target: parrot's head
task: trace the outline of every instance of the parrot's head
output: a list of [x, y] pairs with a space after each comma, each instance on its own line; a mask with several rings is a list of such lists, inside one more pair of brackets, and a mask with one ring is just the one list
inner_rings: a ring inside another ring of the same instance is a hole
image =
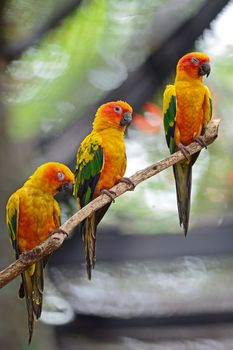
[[184, 76], [188, 78], [202, 80], [203, 75], [209, 76], [211, 68], [210, 67], [210, 61], [209, 57], [205, 54], [200, 52], [192, 52], [185, 55], [178, 61], [177, 68], [177, 76]]
[[49, 162], [39, 166], [29, 179], [32, 186], [39, 188], [44, 192], [49, 194], [54, 195], [58, 192], [65, 191], [63, 192], [68, 192], [72, 193], [73, 191], [74, 175], [68, 167], [63, 164], [56, 162]]
[[115, 128], [124, 131], [127, 126], [131, 123], [132, 119], [132, 108], [127, 102], [121, 101], [117, 101], [115, 102], [109, 102], [100, 106], [97, 111], [93, 125], [94, 130], [98, 131], [103, 130], [109, 128]]

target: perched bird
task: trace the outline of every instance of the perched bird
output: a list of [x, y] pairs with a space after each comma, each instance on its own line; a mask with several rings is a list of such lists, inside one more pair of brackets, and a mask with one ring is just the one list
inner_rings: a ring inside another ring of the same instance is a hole
[[173, 170], [176, 184], [177, 200], [180, 225], [182, 225], [185, 236], [187, 235], [189, 222], [190, 205], [192, 174], [192, 167], [196, 160], [200, 152], [191, 156], [185, 147], [194, 141], [206, 147], [202, 137], [204, 133], [207, 124], [211, 118], [212, 114], [212, 106], [211, 95], [208, 87], [203, 84], [202, 79], [204, 75], [208, 76], [210, 73], [210, 67], [209, 58], [206, 54], [199, 52], [194, 52], [184, 55], [178, 62], [176, 72], [176, 76], [174, 85], [168, 85], [165, 90], [163, 99], [164, 127], [166, 136], [166, 140], [171, 154], [180, 149], [185, 156], [185, 160], [181, 161], [177, 164], [173, 166]]
[[[74, 176], [70, 169], [61, 163], [51, 162], [42, 165], [32, 174], [22, 187], [12, 194], [8, 201], [6, 209], [6, 218], [9, 236], [17, 259], [21, 253], [25, 252], [32, 249], [43, 241], [56, 229], [60, 226], [60, 208], [58, 202], [54, 199], [54, 195], [60, 191], [72, 191]], [[34, 264], [21, 274], [22, 282], [19, 291], [19, 298], [25, 297], [28, 316], [29, 342], [31, 342], [33, 332], [34, 320], [40, 317], [42, 309], [42, 296], [44, 287], [43, 278], [43, 270], [49, 257], [47, 257]]]
[[[114, 193], [107, 191], [118, 182], [125, 182], [133, 184], [126, 178], [122, 178], [126, 169], [126, 157], [124, 139], [125, 130], [132, 120], [132, 107], [127, 103], [120, 100], [115, 102], [109, 102], [100, 106], [96, 113], [95, 119], [94, 119], [92, 132], [83, 140], [77, 153], [77, 162], [75, 176], [74, 195], [77, 199], [79, 207], [83, 207], [102, 193], [105, 193], [114, 199]], [[111, 203], [98, 210], [80, 224], [81, 233], [84, 243], [87, 270], [88, 278], [91, 279], [91, 272], [95, 265], [96, 255], [96, 228], [109, 207]]]

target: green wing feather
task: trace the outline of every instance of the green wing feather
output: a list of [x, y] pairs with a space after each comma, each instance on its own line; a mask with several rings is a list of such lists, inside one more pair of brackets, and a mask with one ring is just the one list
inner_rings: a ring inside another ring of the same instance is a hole
[[[104, 163], [104, 157], [101, 137], [97, 134], [91, 133], [82, 143], [78, 152], [77, 159], [77, 163], [75, 175], [74, 195], [77, 199], [81, 208], [88, 204], [93, 198], [95, 191]], [[96, 253], [96, 231], [98, 211], [86, 219], [79, 225], [84, 243], [86, 260], [87, 271], [89, 279], [91, 279], [91, 270], [95, 267]]]
[[[190, 204], [192, 172], [192, 164], [189, 160], [180, 162], [173, 166], [173, 171], [175, 179], [177, 198], [177, 202], [179, 217], [180, 225], [183, 225], [183, 229], [186, 236], [188, 228], [190, 208]], [[175, 136], [176, 116], [176, 93], [174, 85], [168, 85], [164, 93], [163, 105], [164, 113], [164, 126], [166, 138], [167, 143], [171, 154], [176, 151], [174, 136]]]
[[175, 149], [175, 144], [174, 140], [176, 115], [176, 95], [175, 86], [173, 85], [168, 85], [165, 90], [163, 98], [163, 102], [164, 122], [164, 127], [166, 139], [170, 152], [170, 153], [174, 153]]
[[75, 175], [74, 196], [79, 199], [80, 207], [83, 207], [89, 203], [93, 198], [94, 192], [100, 176], [104, 161], [103, 153], [103, 149], [101, 143], [101, 138], [91, 133], [83, 142], [80, 147], [78, 152], [77, 159], [77, 163]]

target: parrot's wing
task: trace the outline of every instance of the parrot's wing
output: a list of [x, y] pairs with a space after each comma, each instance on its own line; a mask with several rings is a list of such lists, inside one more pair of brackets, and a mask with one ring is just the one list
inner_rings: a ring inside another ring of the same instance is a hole
[[77, 162], [75, 176], [74, 195], [79, 201], [81, 207], [83, 207], [90, 202], [93, 198], [94, 192], [99, 179], [104, 162], [103, 149], [101, 144], [102, 140], [100, 136], [95, 134], [90, 134], [83, 142], [80, 147], [77, 156]]
[[[53, 203], [53, 219], [55, 226], [55, 228], [59, 228], [61, 226], [61, 222], [60, 211], [61, 213], [60, 207], [57, 201], [54, 198]], [[50, 255], [48, 255], [41, 260], [43, 264], [42, 263], [43, 267], [44, 269], [50, 257]]]
[[19, 255], [19, 253], [17, 243], [18, 222], [19, 214], [19, 197], [15, 192], [9, 199], [7, 204], [6, 211], [6, 219], [9, 237], [10, 237], [11, 243], [15, 251], [16, 259], [18, 259]]
[[204, 131], [206, 127], [206, 126], [211, 119], [212, 117], [212, 101], [211, 94], [207, 86], [205, 86], [206, 92], [203, 105], [204, 117]]
[[[79, 149], [77, 157], [77, 163], [75, 177], [74, 195], [77, 199], [81, 207], [83, 207], [90, 202], [93, 198], [96, 186], [98, 182], [104, 163], [104, 156], [102, 144], [102, 139], [100, 135], [91, 133], [82, 143]], [[80, 230], [84, 243], [85, 249], [86, 263], [88, 278], [91, 279], [91, 270], [95, 267], [96, 237], [96, 227], [99, 221], [97, 213], [94, 213], [80, 224]]]
[[164, 126], [166, 138], [167, 143], [170, 150], [170, 153], [174, 153], [175, 147], [174, 136], [175, 132], [176, 116], [176, 95], [175, 86], [173, 85], [168, 85], [165, 90], [163, 98], [163, 104], [164, 122]]

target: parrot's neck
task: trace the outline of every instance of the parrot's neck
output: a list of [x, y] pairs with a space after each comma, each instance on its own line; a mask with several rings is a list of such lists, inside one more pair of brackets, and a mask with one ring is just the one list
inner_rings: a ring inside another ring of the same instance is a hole
[[192, 74], [188, 73], [184, 70], [178, 70], [176, 76], [175, 83], [181, 81], [190, 81], [194, 82], [195, 81], [202, 82], [202, 76], [200, 76], [196, 73], [197, 74]]
[[40, 179], [35, 178], [32, 176], [25, 182], [24, 187], [30, 189], [28, 190], [33, 190], [34, 192], [38, 192], [48, 194], [54, 196], [57, 192], [57, 190], [54, 190], [50, 184]]
[[108, 140], [111, 139], [122, 140], [123, 143], [124, 137], [124, 131], [120, 130], [116, 128], [109, 128], [107, 129], [99, 130], [98, 132], [101, 136], [103, 138], [106, 140], [107, 138]]
[[125, 130], [125, 127], [120, 125], [120, 124], [118, 125], [114, 123], [111, 123], [111, 121], [107, 121], [96, 118], [93, 123], [93, 132], [101, 132], [106, 131], [107, 133], [109, 129], [110, 130], [117, 132], [119, 135], [119, 132], [123, 134], [124, 134]]

